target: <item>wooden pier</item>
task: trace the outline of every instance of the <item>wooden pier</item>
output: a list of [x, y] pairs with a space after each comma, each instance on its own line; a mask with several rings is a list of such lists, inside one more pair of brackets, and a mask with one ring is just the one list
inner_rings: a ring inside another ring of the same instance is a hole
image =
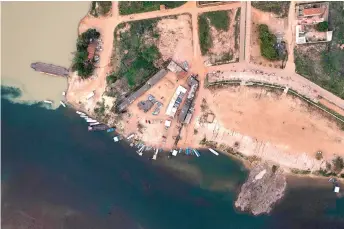
[[51, 75], [58, 76], [68, 77], [69, 75], [69, 70], [66, 68], [59, 66], [56, 65], [39, 62], [36, 62], [31, 64], [31, 68], [32, 68], [36, 71]]

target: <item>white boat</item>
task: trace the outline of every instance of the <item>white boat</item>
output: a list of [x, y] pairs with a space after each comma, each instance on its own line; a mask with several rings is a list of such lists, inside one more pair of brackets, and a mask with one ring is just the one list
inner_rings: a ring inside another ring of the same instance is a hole
[[218, 153], [214, 150], [210, 148], [209, 147], [209, 151], [216, 155], [217, 156], [220, 154]]
[[85, 119], [88, 118], [90, 118], [86, 115], [80, 115], [80, 117]]
[[179, 153], [178, 152], [177, 150], [173, 150], [172, 153], [173, 156], [175, 156]]
[[64, 104], [61, 100], [60, 103], [63, 107], [66, 107], [65, 102]]
[[140, 155], [138, 156], [142, 156], [144, 154], [142, 153], [145, 147], [144, 145], [136, 152]]
[[48, 104], [52, 104], [54, 102], [50, 100], [44, 100], [43, 102]]
[[114, 142], [118, 142], [119, 141], [119, 137], [116, 136], [113, 138]]
[[154, 155], [153, 155], [152, 159], [155, 160], [157, 159], [157, 154], [158, 156], [159, 149], [157, 148]]
[[77, 114], [82, 115], [87, 115], [85, 113], [78, 111], [76, 111]]
[[91, 123], [88, 125], [92, 126], [100, 124], [99, 122], [94, 122], [96, 123]]
[[64, 92], [63, 90], [62, 95], [65, 96], [66, 94], [65, 90]]
[[87, 119], [86, 122], [91, 123], [99, 122], [97, 120], [91, 119]]
[[135, 136], [135, 134], [132, 134], [128, 136], [127, 139], [128, 140], [129, 140]]

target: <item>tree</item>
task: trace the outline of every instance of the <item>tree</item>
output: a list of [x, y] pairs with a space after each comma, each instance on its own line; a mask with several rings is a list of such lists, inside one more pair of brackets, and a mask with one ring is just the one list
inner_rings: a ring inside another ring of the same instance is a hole
[[261, 55], [266, 58], [270, 60], [278, 60], [279, 58], [279, 56], [276, 48], [275, 47], [277, 40], [276, 36], [274, 34], [270, 33], [268, 26], [264, 24], [260, 24], [258, 27], [259, 32], [260, 46]]
[[325, 32], [328, 31], [328, 22], [326, 21], [322, 22], [321, 22], [316, 25], [316, 29], [321, 32]]

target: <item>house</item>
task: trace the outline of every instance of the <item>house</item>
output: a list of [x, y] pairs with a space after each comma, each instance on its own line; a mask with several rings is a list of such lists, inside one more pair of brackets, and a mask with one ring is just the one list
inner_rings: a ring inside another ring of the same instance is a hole
[[305, 8], [307, 9], [303, 9], [303, 16], [306, 17], [320, 16], [321, 15], [325, 12], [325, 9], [323, 8]]
[[92, 42], [91, 44], [90, 42], [87, 48], [88, 56], [88, 60], [92, 60], [94, 57], [96, 51], [97, 45], [97, 43], [96, 42]]

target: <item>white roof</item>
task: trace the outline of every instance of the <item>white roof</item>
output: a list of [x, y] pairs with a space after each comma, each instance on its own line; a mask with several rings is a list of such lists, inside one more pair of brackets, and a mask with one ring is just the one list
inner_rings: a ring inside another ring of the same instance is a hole
[[334, 189], [335, 194], [336, 193], [339, 193], [340, 187], [336, 186]]
[[170, 120], [166, 120], [165, 122], [165, 126], [168, 127], [172, 126], [171, 125], [171, 121]]
[[177, 155], [178, 151], [177, 150], [173, 150], [172, 155], [175, 156]]

